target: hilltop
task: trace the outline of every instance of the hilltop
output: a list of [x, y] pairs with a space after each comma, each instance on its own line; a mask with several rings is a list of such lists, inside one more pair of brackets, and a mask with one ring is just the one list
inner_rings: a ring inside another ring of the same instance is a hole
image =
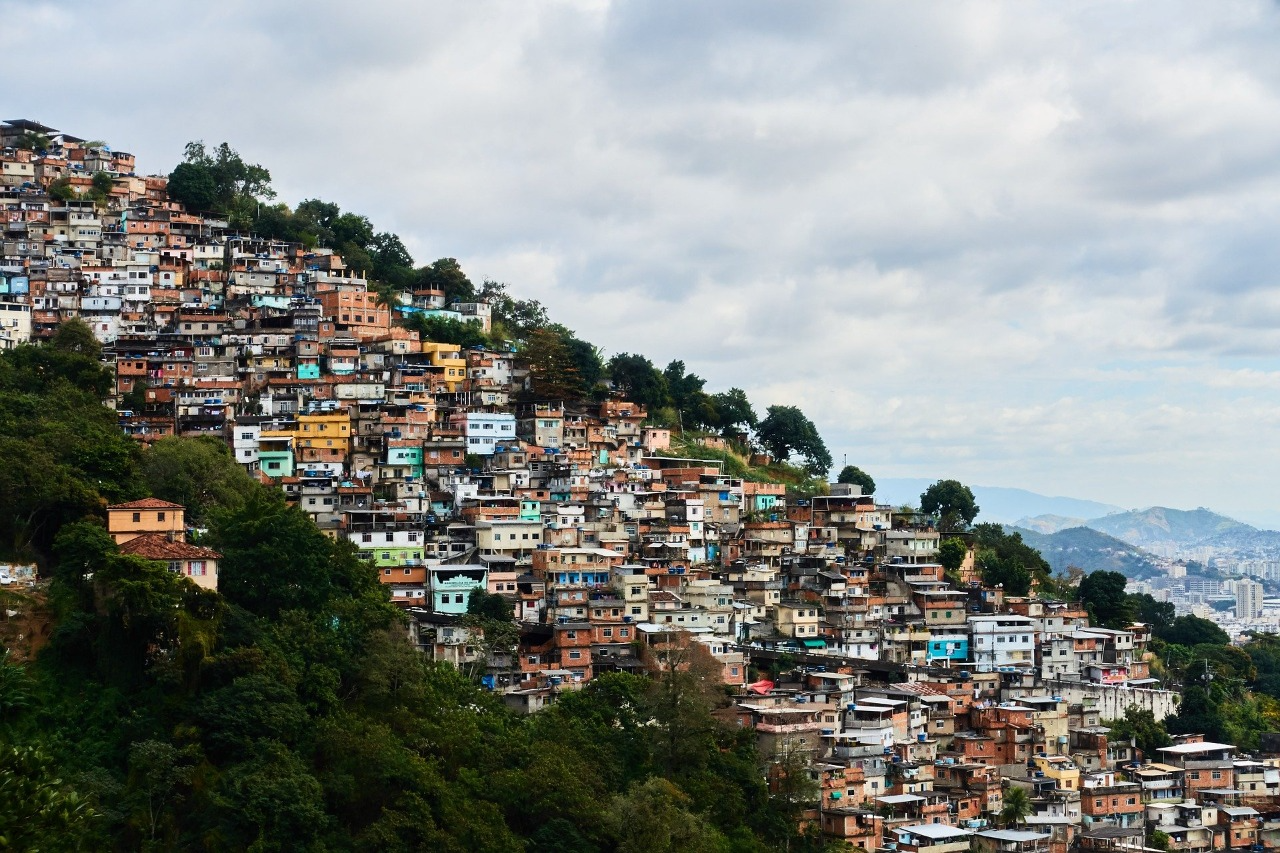
[[1184, 546], [1198, 544], [1225, 534], [1245, 534], [1258, 532], [1256, 528], [1204, 508], [1181, 510], [1157, 506], [1146, 509], [1112, 514], [1086, 521], [1088, 527], [1140, 547], [1164, 545]]
[[1089, 573], [1102, 570], [1119, 572], [1130, 578], [1144, 578], [1159, 574], [1157, 557], [1119, 539], [1086, 527], [1075, 527], [1048, 533], [1015, 526], [1005, 526], [1007, 531], [1020, 533], [1025, 542], [1038, 550], [1056, 571], [1064, 571], [1070, 566], [1076, 566]]

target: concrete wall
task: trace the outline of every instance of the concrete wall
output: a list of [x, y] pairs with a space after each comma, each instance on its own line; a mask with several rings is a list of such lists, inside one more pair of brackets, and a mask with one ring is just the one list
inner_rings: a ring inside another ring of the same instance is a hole
[[1121, 718], [1129, 706], [1134, 705], [1152, 712], [1156, 720], [1161, 720], [1176, 713], [1179, 693], [1165, 690], [1127, 687], [1123, 685], [1105, 685], [1089, 683], [1047, 680], [1044, 683], [1050, 694], [1064, 697], [1070, 704], [1079, 704], [1086, 698], [1096, 700], [1099, 713], [1104, 720]]

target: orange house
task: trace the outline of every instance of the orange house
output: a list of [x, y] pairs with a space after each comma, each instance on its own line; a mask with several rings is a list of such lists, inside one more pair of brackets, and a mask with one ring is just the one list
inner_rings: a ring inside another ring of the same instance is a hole
[[177, 541], [185, 541], [185, 507], [172, 503], [153, 498], [148, 498], [108, 507], [108, 531], [118, 545], [145, 534], [160, 534]]

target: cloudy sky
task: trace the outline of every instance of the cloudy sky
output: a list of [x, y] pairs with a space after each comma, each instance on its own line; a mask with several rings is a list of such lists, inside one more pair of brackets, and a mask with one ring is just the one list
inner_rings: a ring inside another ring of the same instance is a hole
[[169, 172], [187, 140], [228, 141], [248, 159], [268, 166], [283, 201], [322, 196], [401, 235], [419, 262], [456, 256], [473, 278], [502, 279], [609, 352], [640, 351], [660, 364], [679, 356], [716, 389], [740, 385], [758, 405], [798, 404], [817, 422], [833, 453], [882, 477], [948, 477], [1135, 506], [1196, 506], [1280, 518], [1280, 49], [1280, 5], [1262, 0], [1198, 2], [607, 2], [339, 2], [95, 3], [0, 0], [6, 56], [5, 118], [27, 117], [137, 153], [141, 172]]

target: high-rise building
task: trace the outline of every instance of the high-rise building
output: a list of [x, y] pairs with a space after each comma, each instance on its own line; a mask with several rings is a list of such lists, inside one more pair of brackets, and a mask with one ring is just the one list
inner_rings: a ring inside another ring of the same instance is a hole
[[1262, 584], [1248, 579], [1241, 579], [1236, 584], [1236, 615], [1238, 619], [1248, 620], [1261, 617], [1263, 609], [1264, 593], [1264, 588]]

